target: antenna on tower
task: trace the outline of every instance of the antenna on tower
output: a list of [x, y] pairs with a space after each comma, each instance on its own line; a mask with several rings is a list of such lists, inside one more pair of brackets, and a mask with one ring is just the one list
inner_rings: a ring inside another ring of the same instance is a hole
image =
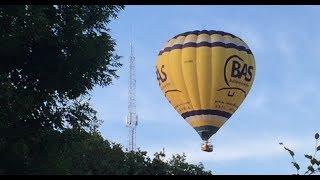
[[131, 25], [131, 34], [130, 49], [129, 68], [129, 72], [128, 101], [128, 114], [126, 118], [126, 125], [129, 129], [128, 146], [127, 150], [130, 151], [135, 151], [136, 149], [136, 127], [138, 124], [138, 117], [136, 111], [136, 69], [134, 52], [133, 37], [133, 29]]

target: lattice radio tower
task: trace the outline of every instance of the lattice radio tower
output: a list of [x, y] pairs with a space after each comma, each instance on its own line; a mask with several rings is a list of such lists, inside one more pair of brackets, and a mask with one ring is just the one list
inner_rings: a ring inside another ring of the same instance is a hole
[[135, 58], [133, 49], [133, 45], [132, 40], [130, 44], [130, 49], [129, 70], [129, 78], [128, 97], [128, 114], [126, 118], [126, 125], [129, 129], [128, 146], [127, 150], [130, 151], [135, 151], [136, 149], [136, 128], [138, 124], [138, 116], [136, 112], [136, 71]]

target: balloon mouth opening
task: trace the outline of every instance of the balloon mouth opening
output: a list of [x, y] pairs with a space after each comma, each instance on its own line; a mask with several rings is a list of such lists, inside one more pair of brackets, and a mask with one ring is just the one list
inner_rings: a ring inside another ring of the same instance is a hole
[[203, 141], [208, 141], [211, 137], [211, 136], [215, 134], [219, 129], [218, 127], [210, 126], [203, 126], [199, 127], [196, 127], [194, 128], [200, 136]]
[[214, 133], [215, 132], [209, 131], [199, 131], [198, 133], [203, 141], [208, 141], [210, 138]]
[[201, 150], [205, 152], [212, 152], [213, 150], [213, 146], [209, 141], [209, 140], [213, 134], [215, 134], [219, 129], [218, 127], [210, 126], [201, 126], [203, 127], [199, 127], [195, 128], [198, 133], [203, 141], [203, 143], [201, 145]]

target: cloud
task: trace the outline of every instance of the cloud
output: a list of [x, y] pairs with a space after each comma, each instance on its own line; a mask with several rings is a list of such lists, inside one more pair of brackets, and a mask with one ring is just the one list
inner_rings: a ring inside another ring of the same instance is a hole
[[269, 101], [267, 94], [262, 90], [258, 91], [257, 89], [257, 92], [253, 93], [247, 97], [249, 99], [245, 99], [246, 104], [247, 108], [254, 112], [261, 111], [263, 111], [267, 105]]
[[299, 42], [296, 42], [298, 33], [293, 33], [286, 31], [286, 33], [282, 32], [279, 32], [274, 35], [275, 37], [273, 41], [275, 48], [278, 52], [279, 59], [285, 63], [287, 63], [285, 65], [290, 67], [291, 68], [295, 67], [299, 64], [297, 64], [298, 59], [297, 59], [296, 55], [300, 48], [295, 45]]
[[216, 23], [221, 30], [226, 31], [232, 33], [237, 36], [244, 40], [252, 51], [256, 53], [265, 51], [268, 44], [265, 43], [267, 43], [259, 31], [259, 29], [249, 25], [249, 24], [243, 21], [239, 22], [232, 20], [223, 19], [219, 20], [219, 18]]

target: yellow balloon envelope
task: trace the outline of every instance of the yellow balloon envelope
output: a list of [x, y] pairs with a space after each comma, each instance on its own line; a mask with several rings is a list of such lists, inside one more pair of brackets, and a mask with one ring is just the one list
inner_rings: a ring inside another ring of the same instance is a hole
[[206, 141], [221, 128], [237, 109], [246, 97], [252, 85], [255, 75], [255, 61], [252, 52], [244, 41], [234, 35], [222, 31], [206, 30], [200, 31], [192, 31], [179, 34], [168, 41], [165, 46], [159, 53], [156, 64], [156, 73], [160, 88], [170, 103], [175, 109], [198, 133], [203, 140]]

